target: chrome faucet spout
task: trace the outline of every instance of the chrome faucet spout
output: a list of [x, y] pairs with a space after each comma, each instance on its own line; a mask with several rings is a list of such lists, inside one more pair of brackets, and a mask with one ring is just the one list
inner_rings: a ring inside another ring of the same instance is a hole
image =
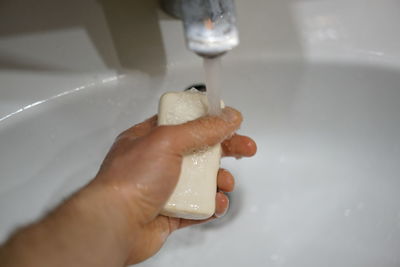
[[224, 54], [239, 44], [238, 31], [236, 25], [236, 19], [235, 8], [233, 0], [163, 0], [163, 8], [170, 14], [180, 18], [183, 20], [186, 42], [189, 49], [201, 56], [206, 57], [215, 57]]

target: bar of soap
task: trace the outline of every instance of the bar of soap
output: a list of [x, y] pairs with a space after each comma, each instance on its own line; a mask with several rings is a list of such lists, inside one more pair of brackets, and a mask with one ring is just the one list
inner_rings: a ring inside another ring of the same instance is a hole
[[[221, 150], [221, 144], [216, 145], [184, 156], [181, 168], [181, 173], [176, 188], [161, 212], [160, 213], [166, 216], [197, 220], [205, 219], [211, 217], [215, 212], [215, 201], [217, 186], [217, 174], [220, 166]], [[181, 124], [198, 118], [207, 115], [208, 105], [206, 94], [195, 90], [180, 92], [170, 92], [166, 93], [161, 97], [159, 105], [158, 122], [159, 125], [172, 125]], [[221, 103], [222, 108], [225, 105]]]

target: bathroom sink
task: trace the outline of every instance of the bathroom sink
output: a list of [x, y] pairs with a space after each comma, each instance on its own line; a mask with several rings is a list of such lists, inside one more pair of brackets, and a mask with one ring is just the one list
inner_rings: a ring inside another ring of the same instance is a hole
[[[223, 58], [223, 98], [226, 103], [241, 110], [245, 118], [240, 133], [252, 136], [258, 143], [259, 153], [252, 159], [224, 159], [221, 164], [232, 171], [236, 178], [236, 191], [230, 195], [231, 208], [227, 215], [218, 221], [178, 231], [169, 238], [165, 246], [157, 255], [137, 266], [310, 266], [387, 267], [400, 266], [400, 90], [399, 5], [396, 1], [250, 0], [237, 2], [241, 45]], [[161, 12], [153, 1], [71, 1], [37, 0], [34, 6], [22, 0], [6, 0], [0, 12], [0, 239], [4, 241], [14, 229], [38, 218], [94, 177], [103, 158], [118, 133], [155, 113], [160, 95], [168, 90], [182, 90], [192, 84], [204, 81], [201, 59], [185, 49], [181, 23]]]

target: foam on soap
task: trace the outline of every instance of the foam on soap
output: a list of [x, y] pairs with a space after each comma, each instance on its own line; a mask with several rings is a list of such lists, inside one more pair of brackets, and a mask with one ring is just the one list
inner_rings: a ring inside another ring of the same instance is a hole
[[[211, 217], [215, 212], [215, 201], [217, 185], [217, 174], [219, 169], [221, 153], [221, 146], [219, 144], [184, 156], [181, 168], [181, 172], [178, 183], [173, 193], [161, 213], [163, 215], [188, 219], [205, 219]], [[163, 95], [160, 100], [158, 118], [159, 125], [174, 125], [184, 123], [198, 118], [207, 115], [208, 111], [208, 102], [207, 95], [194, 89], [183, 92], [170, 92]]]

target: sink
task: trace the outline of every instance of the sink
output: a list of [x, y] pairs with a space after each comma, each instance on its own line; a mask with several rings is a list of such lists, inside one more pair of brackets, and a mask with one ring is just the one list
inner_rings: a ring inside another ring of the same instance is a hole
[[[221, 164], [232, 171], [237, 180], [236, 191], [230, 195], [231, 208], [226, 216], [215, 222], [182, 230], [173, 234], [159, 254], [137, 266], [283, 266], [287, 267], [314, 266], [400, 266], [400, 63], [398, 2], [386, 0], [376, 1], [249, 0], [237, 2], [241, 45], [223, 58], [223, 98], [226, 103], [242, 110], [245, 120], [239, 132], [251, 136], [258, 142], [259, 150], [255, 158], [239, 160], [224, 159]], [[13, 229], [41, 216], [93, 177], [117, 133], [156, 113], [159, 96], [169, 90], [182, 90], [192, 84], [204, 81], [201, 59], [185, 49], [181, 23], [158, 10], [156, 1], [71, 1], [37, 0], [34, 5], [22, 0], [6, 0], [0, 12], [0, 239], [4, 241]]]

